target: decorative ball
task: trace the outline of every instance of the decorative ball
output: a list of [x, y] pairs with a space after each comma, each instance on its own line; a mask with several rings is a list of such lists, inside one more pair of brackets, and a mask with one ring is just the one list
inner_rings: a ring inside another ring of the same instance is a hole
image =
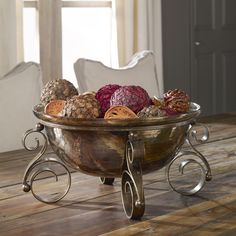
[[50, 81], [46, 84], [42, 90], [40, 100], [43, 105], [45, 105], [51, 101], [54, 100], [66, 100], [76, 95], [78, 95], [78, 92], [74, 85], [70, 82], [64, 79], [57, 79], [59, 80], [54, 80]]
[[109, 84], [100, 88], [97, 92], [95, 97], [99, 102], [101, 106], [101, 111], [103, 115], [104, 115], [106, 111], [110, 108], [110, 99], [112, 95], [115, 91], [121, 87], [120, 85], [114, 84]]
[[125, 106], [121, 106], [117, 105], [119, 106], [113, 106], [109, 108], [106, 112], [104, 116], [104, 119], [131, 119], [138, 118], [137, 116], [132, 110]]
[[156, 97], [157, 96], [155, 96], [151, 98], [152, 104], [153, 105], [158, 106], [156, 107], [160, 108], [164, 107], [164, 100]]
[[66, 101], [64, 100], [53, 100], [49, 102], [45, 107], [44, 112], [49, 115], [58, 116], [62, 116], [63, 112], [62, 114]]
[[75, 96], [68, 100], [67, 100], [63, 110], [63, 115], [67, 117], [76, 118], [91, 119], [100, 117], [101, 113], [100, 106], [99, 102], [96, 100], [94, 94], [84, 94], [76, 96]]
[[151, 100], [146, 90], [139, 86], [123, 86], [115, 91], [112, 95], [110, 101], [110, 106], [113, 106], [120, 105], [129, 107], [134, 113], [138, 113], [141, 110], [146, 106], [148, 106], [151, 104]]
[[139, 118], [149, 118], [158, 117], [162, 117], [167, 115], [166, 111], [161, 109], [158, 106], [154, 105], [150, 105], [152, 106], [145, 107], [140, 111], [139, 111], [137, 115], [138, 115]]
[[183, 91], [179, 89], [173, 89], [175, 90], [170, 90], [166, 93], [164, 94], [165, 110], [170, 114], [183, 113], [188, 112], [189, 108], [189, 97], [186, 92]]

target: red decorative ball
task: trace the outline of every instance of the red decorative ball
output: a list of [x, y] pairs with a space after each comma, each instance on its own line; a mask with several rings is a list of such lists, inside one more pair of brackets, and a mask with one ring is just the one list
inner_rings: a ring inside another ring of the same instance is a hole
[[131, 86], [123, 86], [115, 91], [111, 97], [110, 102], [110, 106], [113, 106], [120, 105], [129, 107], [133, 112], [137, 113], [141, 110], [146, 106], [148, 106], [151, 104], [151, 100], [146, 90], [139, 86], [135, 86], [133, 85]]
[[164, 99], [165, 109], [169, 115], [180, 113], [184, 113], [188, 112], [189, 108], [189, 97], [186, 92], [183, 91], [179, 89], [173, 89], [175, 90], [170, 90], [164, 94]]
[[110, 108], [110, 99], [112, 95], [115, 91], [121, 87], [120, 85], [114, 84], [109, 84], [100, 88], [97, 92], [95, 96], [95, 98], [99, 101], [101, 108], [102, 114], [104, 115], [106, 111]]

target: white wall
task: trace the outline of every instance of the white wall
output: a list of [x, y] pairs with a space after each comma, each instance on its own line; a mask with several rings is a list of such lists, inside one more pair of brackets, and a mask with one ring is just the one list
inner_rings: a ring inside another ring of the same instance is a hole
[[23, 42], [22, 21], [23, 21], [22, 16], [22, 8], [23, 4], [22, 0], [0, 0], [0, 77], [6, 73], [11, 69], [17, 64], [23, 60]]

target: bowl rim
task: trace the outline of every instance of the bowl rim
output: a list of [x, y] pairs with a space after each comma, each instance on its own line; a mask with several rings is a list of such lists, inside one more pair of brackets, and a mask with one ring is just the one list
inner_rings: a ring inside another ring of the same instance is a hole
[[192, 102], [190, 104], [190, 110], [186, 113], [168, 116], [142, 119], [143, 118], [127, 119], [114, 119], [106, 120], [102, 118], [88, 119], [62, 117], [60, 117], [49, 115], [44, 113], [44, 107], [42, 104], [38, 104], [33, 107], [33, 112], [35, 116], [39, 119], [41, 124], [51, 127], [67, 129], [74, 130], [92, 130], [96, 129], [107, 130], [118, 130], [122, 131], [139, 130], [143, 130], [152, 129], [156, 127], [160, 127], [180, 126], [185, 124], [190, 123], [194, 120], [200, 115], [201, 111], [200, 105], [196, 103]]

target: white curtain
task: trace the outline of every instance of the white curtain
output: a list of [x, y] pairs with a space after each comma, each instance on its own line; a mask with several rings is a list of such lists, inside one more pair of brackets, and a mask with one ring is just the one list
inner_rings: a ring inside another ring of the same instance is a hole
[[125, 65], [129, 61], [133, 54], [139, 51], [144, 50], [151, 50], [154, 52], [157, 69], [159, 84], [160, 88], [160, 92], [163, 93], [163, 76], [162, 55], [161, 14], [161, 0], [115, 0], [115, 5], [117, 28], [117, 39], [118, 49], [119, 65], [121, 66]]
[[17, 64], [23, 61], [23, 29], [22, 25], [23, 21], [23, 13], [22, 15], [23, 7], [23, 0], [0, 0], [0, 76], [5, 74]]

